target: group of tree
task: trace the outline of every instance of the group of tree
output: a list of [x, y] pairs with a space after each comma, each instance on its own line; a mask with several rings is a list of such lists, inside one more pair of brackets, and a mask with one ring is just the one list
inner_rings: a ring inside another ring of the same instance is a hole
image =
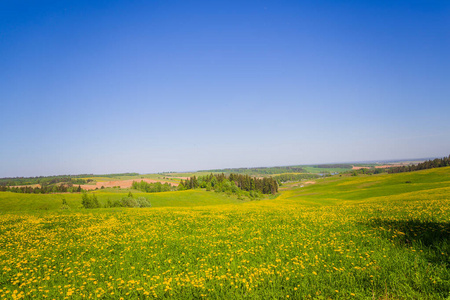
[[0, 186], [0, 191], [8, 191], [16, 193], [42, 194], [57, 193], [69, 193], [82, 192], [84, 191], [79, 184], [77, 188], [77, 186], [66, 184], [51, 184], [47, 185], [45, 184], [39, 187], [25, 186], [16, 187], [4, 186]]
[[[130, 191], [128, 195], [129, 196], [119, 199], [111, 201], [109, 198], [107, 202], [104, 206], [104, 208], [121, 207], [142, 208], [147, 207], [151, 207], [151, 204], [147, 198], [143, 197], [137, 197], [136, 199]], [[85, 191], [82, 195], [82, 203], [83, 207], [87, 209], [100, 208], [102, 207], [95, 193], [88, 195]], [[63, 203], [64, 205], [64, 200]]]
[[191, 178], [181, 181], [178, 187], [179, 190], [187, 189], [204, 188], [208, 190], [222, 191], [236, 188], [248, 192], [253, 191], [265, 194], [276, 194], [278, 191], [278, 183], [274, 178], [270, 177], [258, 178], [247, 175], [237, 174], [232, 173], [227, 176], [223, 173], [219, 174], [211, 174], [210, 175], [197, 177], [193, 175]]
[[76, 185], [87, 184], [92, 183], [90, 182], [94, 182], [94, 180], [92, 179], [75, 178], [74, 178], [70, 178], [70, 181], [69, 182]]
[[395, 173], [408, 172], [422, 170], [435, 168], [444, 167], [450, 166], [450, 154], [448, 157], [438, 158], [431, 160], [424, 161], [424, 162], [413, 165], [394, 167], [388, 169], [388, 173]]
[[177, 189], [170, 184], [171, 183], [166, 183], [162, 184], [161, 182], [149, 183], [142, 180], [139, 182], [133, 181], [132, 186], [133, 189], [139, 190], [148, 193], [164, 192], [169, 191], [173, 191]]
[[85, 184], [89, 181], [82, 179], [73, 179], [70, 177], [60, 176], [62, 177], [49, 177], [27, 178], [4, 178], [0, 179], [0, 186], [18, 186], [33, 185], [38, 184], [42, 186], [45, 185], [52, 185], [60, 183], [64, 183], [68, 185], [79, 184]]
[[106, 206], [105, 204], [105, 208], [119, 207], [140, 208], [151, 207], [151, 204], [146, 197], [139, 197], [135, 198], [131, 197], [124, 197], [119, 200], [113, 200], [115, 201], [108, 200]]
[[363, 168], [355, 170], [352, 170], [348, 172], [345, 173], [350, 174], [353, 176], [356, 176], [360, 174], [369, 175], [378, 174], [387, 172], [388, 171], [384, 168], [381, 168], [369, 167], [367, 168]]
[[88, 209], [95, 208], [99, 208], [100, 206], [100, 204], [95, 194], [93, 194], [90, 196], [85, 192], [83, 192], [82, 197], [82, 204], [84, 208], [90, 208]]

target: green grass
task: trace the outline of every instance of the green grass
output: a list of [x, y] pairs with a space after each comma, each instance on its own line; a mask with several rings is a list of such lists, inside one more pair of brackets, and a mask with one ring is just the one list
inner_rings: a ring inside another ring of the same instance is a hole
[[[2, 194], [0, 200], [0, 281], [0, 298], [58, 299], [67, 298], [116, 299], [122, 298], [219, 299], [447, 299], [450, 295], [450, 167], [410, 173], [351, 177], [334, 177], [316, 180], [317, 184], [285, 190], [275, 199], [242, 203], [214, 192], [190, 191], [152, 194], [151, 204], [166, 206], [141, 209], [58, 210], [58, 198], [50, 211], [33, 210], [8, 212], [4, 210], [24, 205], [41, 205], [60, 195], [32, 195], [27, 199], [18, 200]], [[98, 194], [102, 202], [122, 194], [103, 192]], [[33, 204], [32, 197], [48, 196]], [[69, 205], [78, 201], [67, 196]]]
[[[370, 200], [374, 201], [381, 200], [390, 200], [395, 199], [406, 200], [417, 195], [438, 197], [440, 199], [450, 197], [450, 167], [413, 172], [394, 174], [384, 174], [361, 176], [333, 177], [315, 180], [317, 183], [313, 185], [309, 185], [303, 188], [297, 188], [287, 192], [282, 196], [292, 200], [299, 200], [311, 204], [337, 204], [344, 203], [348, 201], [354, 201], [358, 202]], [[420, 199], [427, 200], [427, 198], [421, 198]]]
[[[215, 205], [243, 203], [234, 197], [225, 195], [221, 193], [209, 192], [202, 190], [191, 190], [171, 192], [151, 193], [145, 193], [130, 189], [123, 190], [105, 189], [105, 191], [101, 190], [87, 193], [90, 194], [95, 193], [101, 205], [105, 205], [108, 200], [115, 201], [127, 196], [129, 191], [138, 196], [148, 198], [153, 207], [186, 207]], [[61, 207], [63, 198], [65, 198], [70, 208], [75, 209], [82, 209], [80, 193], [48, 194], [26, 194], [7, 192], [0, 192], [0, 213], [16, 211], [34, 211], [57, 210]]]

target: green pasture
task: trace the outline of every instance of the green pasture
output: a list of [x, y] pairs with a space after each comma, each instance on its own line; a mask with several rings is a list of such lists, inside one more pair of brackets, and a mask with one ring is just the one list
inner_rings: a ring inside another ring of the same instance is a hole
[[[243, 203], [234, 197], [225, 195], [221, 193], [209, 192], [202, 190], [191, 190], [171, 192], [151, 193], [144, 193], [136, 190], [126, 189], [128, 190], [106, 191], [99, 190], [87, 193], [96, 195], [101, 205], [105, 205], [108, 200], [115, 201], [127, 196], [129, 191], [138, 196], [148, 198], [153, 207], [183, 207], [200, 206], [217, 205], [239, 203]], [[7, 192], [0, 192], [0, 213], [4, 213], [10, 211], [36, 211], [57, 210], [61, 209], [62, 199], [66, 199], [69, 207], [73, 209], [82, 209], [80, 193], [48, 194], [26, 194]]]
[[351, 171], [351, 169], [343, 168], [320, 168], [313, 166], [301, 166], [306, 172], [311, 173], [317, 174], [326, 173], [341, 173]]
[[282, 196], [283, 199], [297, 200], [307, 204], [340, 204], [350, 202], [379, 201], [387, 201], [397, 199], [404, 200], [414, 198], [416, 194], [426, 198], [419, 198], [425, 200], [432, 199], [432, 197], [444, 198], [450, 198], [450, 167], [413, 172], [394, 174], [362, 175], [358, 176], [345, 176], [341, 177], [337, 176], [314, 180], [316, 184], [290, 190], [285, 192]]

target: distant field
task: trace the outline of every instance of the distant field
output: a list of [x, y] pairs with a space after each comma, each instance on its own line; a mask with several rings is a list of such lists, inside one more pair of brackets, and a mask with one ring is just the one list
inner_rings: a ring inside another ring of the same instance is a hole
[[162, 176], [164, 176], [167, 178], [180, 178], [185, 179], [193, 176], [197, 176], [195, 177], [210, 175], [211, 173], [216, 174], [218, 173], [216, 172], [211, 172], [204, 171], [200, 172], [189, 172], [181, 173], [183, 172], [177, 173], [166, 173]]
[[[116, 181], [119, 180], [134, 180], [138, 181], [145, 178], [149, 179], [153, 179], [159, 181], [169, 181], [178, 182], [180, 181], [160, 174], [139, 174], [141, 175], [129, 176], [119, 176], [109, 177], [105, 176], [99, 177], [87, 177], [81, 178], [86, 180], [88, 179], [92, 179], [98, 182]], [[163, 178], [166, 177], [165, 179]]]
[[[408, 173], [361, 176], [338, 176], [313, 180], [315, 184], [299, 187], [292, 184], [275, 199], [244, 203], [224, 195], [201, 190], [148, 194], [154, 207], [143, 209], [73, 209], [69, 211], [58, 210], [61, 195], [29, 195], [0, 193], [0, 298], [58, 299], [63, 298], [116, 298], [234, 299], [447, 299], [450, 295], [450, 167]], [[125, 194], [102, 191], [97, 193], [101, 202]], [[80, 195], [65, 195], [70, 206], [78, 207]], [[48, 204], [48, 212], [38, 208]]]
[[312, 166], [302, 166], [303, 169], [309, 173], [319, 174], [322, 173], [338, 173], [347, 172], [351, 170], [352, 169], [342, 168], [320, 168]]

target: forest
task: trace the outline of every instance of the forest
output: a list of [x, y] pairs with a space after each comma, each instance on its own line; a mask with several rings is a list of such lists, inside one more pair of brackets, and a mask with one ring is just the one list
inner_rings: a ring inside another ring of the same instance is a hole
[[66, 184], [43, 184], [39, 187], [25, 186], [16, 187], [4, 186], [0, 186], [0, 191], [8, 191], [16, 193], [42, 194], [57, 193], [61, 193], [84, 192], [80, 185], [74, 187], [72, 183]]

